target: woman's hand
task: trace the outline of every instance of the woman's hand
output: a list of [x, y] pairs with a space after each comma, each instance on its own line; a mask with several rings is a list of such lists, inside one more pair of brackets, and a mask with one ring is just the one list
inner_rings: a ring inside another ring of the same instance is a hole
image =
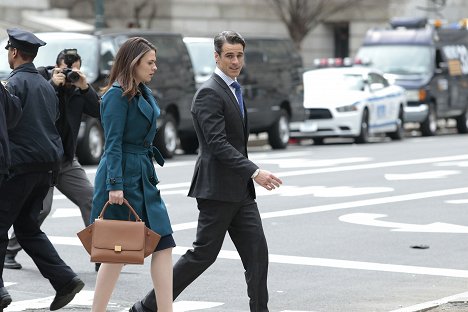
[[117, 204], [122, 205], [123, 203], [124, 196], [123, 195], [123, 191], [121, 190], [112, 190], [114, 191], [109, 191], [109, 200], [110, 204]]

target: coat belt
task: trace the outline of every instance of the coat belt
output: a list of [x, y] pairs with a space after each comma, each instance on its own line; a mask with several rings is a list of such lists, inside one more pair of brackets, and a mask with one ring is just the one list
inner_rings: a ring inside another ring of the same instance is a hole
[[145, 154], [149, 156], [150, 158], [154, 158], [158, 164], [162, 167], [163, 166], [165, 161], [159, 150], [154, 146], [152, 145], [148, 145], [148, 147], [141, 145], [132, 144], [128, 143], [124, 143], [122, 146], [122, 149], [124, 153], [131, 153], [145, 155]]

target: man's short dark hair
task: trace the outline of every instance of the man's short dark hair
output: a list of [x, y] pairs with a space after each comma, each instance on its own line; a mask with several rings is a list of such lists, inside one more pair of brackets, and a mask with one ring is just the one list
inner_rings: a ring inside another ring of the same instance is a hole
[[222, 47], [224, 43], [235, 44], [240, 44], [244, 47], [242, 48], [245, 49], [245, 41], [242, 36], [238, 33], [234, 31], [224, 31], [215, 36], [214, 41], [214, 47], [216, 52], [220, 55], [221, 55], [222, 51]]
[[[65, 63], [65, 51], [67, 50], [62, 50], [58, 55], [56, 61], [56, 65], [59, 66], [60, 66], [62, 59]], [[79, 61], [81, 66], [82, 62], [81, 57], [80, 55], [76, 53], [77, 54], [73, 57], [75, 58], [73, 62], [74, 64], [77, 61]], [[67, 63], [66, 65], [68, 65]]]

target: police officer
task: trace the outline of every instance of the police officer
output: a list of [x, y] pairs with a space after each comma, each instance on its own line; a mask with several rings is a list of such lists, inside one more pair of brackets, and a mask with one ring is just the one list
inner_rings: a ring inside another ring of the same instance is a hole
[[18, 121], [21, 115], [22, 110], [20, 100], [15, 96], [11, 96], [1, 83], [0, 85], [0, 186], [4, 179], [8, 174], [8, 169], [10, 165], [10, 153], [8, 135], [7, 129], [10, 129], [14, 127]]
[[41, 230], [37, 221], [44, 199], [59, 168], [60, 161], [63, 155], [63, 147], [55, 123], [59, 115], [58, 99], [52, 86], [40, 75], [32, 62], [37, 54], [38, 48], [46, 44], [31, 33], [20, 29], [13, 28], [7, 30], [9, 38], [6, 48], [8, 52], [8, 61], [12, 71], [7, 80], [6, 88], [20, 99], [23, 112], [18, 124], [12, 129], [8, 131], [12, 158], [9, 177], [0, 187], [0, 258], [0, 297], [0, 312], [11, 303], [11, 298], [4, 286], [3, 277], [3, 267], [8, 241], [8, 230], [13, 225], [18, 241], [35, 263], [42, 275], [49, 280], [56, 292], [55, 298], [50, 306], [50, 310], [56, 310], [66, 306], [84, 286], [83, 282], [74, 272], [60, 257], [46, 235]]
[[[90, 224], [90, 214], [94, 189], [82, 167], [75, 156], [78, 134], [83, 113], [96, 118], [100, 118], [99, 105], [99, 97], [94, 89], [87, 82], [86, 76], [80, 70], [82, 60], [76, 49], [65, 49], [58, 54], [54, 68], [46, 67], [38, 68], [39, 73], [47, 79], [54, 88], [59, 100], [60, 116], [56, 123], [57, 128], [61, 138], [64, 150], [64, 154], [61, 163], [61, 167], [58, 174], [56, 187], [68, 198], [79, 207], [86, 227]], [[20, 251], [21, 247], [14, 233], [12, 233], [5, 258], [4, 268], [15, 269], [23, 268], [15, 259], [16, 254]], [[55, 188], [51, 187], [45, 199], [38, 220], [40, 226], [49, 214], [52, 208], [53, 192]], [[100, 268], [97, 263], [95, 269]]]

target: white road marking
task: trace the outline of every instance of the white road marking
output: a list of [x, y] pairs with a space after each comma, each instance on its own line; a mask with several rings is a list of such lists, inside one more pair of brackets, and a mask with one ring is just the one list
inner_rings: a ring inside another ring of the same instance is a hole
[[438, 222], [427, 224], [415, 224], [391, 222], [387, 221], [377, 220], [375, 219], [387, 217], [388, 216], [384, 214], [364, 213], [353, 213], [340, 216], [339, 220], [344, 222], [363, 225], [381, 227], [390, 228], [394, 228], [390, 231], [407, 232], [414, 232], [437, 233], [468, 233], [468, 226], [464, 226], [453, 224]]
[[[364, 270], [413, 274], [463, 278], [468, 278], [468, 270], [462, 270], [424, 267], [376, 263], [368, 262], [356, 261], [340, 260], [325, 258], [302, 257], [281, 255], [270, 254], [269, 259], [270, 263], [298, 265], [315, 266], [338, 268]], [[81, 243], [77, 237], [48, 236], [50, 241], [56, 245], [66, 245], [81, 246]], [[232, 251], [222, 250], [217, 257], [221, 259], [240, 260], [237, 251]], [[192, 247], [186, 247], [178, 246], [173, 249], [173, 254], [182, 255]]]
[[455, 170], [441, 170], [437, 171], [430, 171], [414, 173], [396, 174], [386, 174], [384, 175], [385, 179], [392, 181], [393, 180], [416, 180], [437, 179], [446, 178], [452, 175], [460, 174], [462, 172]]
[[372, 206], [384, 204], [408, 201], [431, 198], [468, 193], [468, 187], [440, 190], [399, 195], [370, 199], [347, 202], [301, 208], [283, 210], [263, 213], [261, 215], [262, 219], [274, 218], [288, 216], [300, 215], [328, 211], [343, 209], [347, 209], [359, 207]]
[[285, 185], [287, 186], [282, 186], [275, 190], [269, 191], [261, 187], [256, 187], [256, 192], [257, 196], [266, 196], [277, 195], [287, 197], [294, 197], [299, 196], [312, 195], [315, 197], [324, 197], [333, 198], [344, 197], [357, 196], [387, 192], [391, 192], [395, 189], [388, 187], [361, 187], [339, 186], [334, 187], [318, 186], [307, 186], [305, 187], [291, 186]]
[[459, 200], [449, 200], [445, 201], [445, 203], [452, 204], [468, 204], [468, 199], [461, 199]]
[[432, 301], [427, 302], [400, 309], [389, 311], [392, 312], [410, 312], [421, 311], [425, 311], [429, 309], [448, 302], [457, 300], [462, 299], [466, 300], [468, 296], [468, 292], [463, 292], [465, 293], [462, 293], [450, 296]]
[[449, 161], [468, 160], [468, 154], [459, 155], [440, 157], [426, 158], [407, 160], [394, 161], [375, 163], [355, 165], [345, 166], [329, 167], [325, 168], [311, 169], [292, 171], [286, 172], [277, 172], [276, 175], [280, 177], [285, 177], [307, 175], [317, 174], [322, 173], [341, 172], [346, 171], [363, 170], [381, 168], [395, 167], [412, 165], [433, 163], [440, 162]]
[[296, 168], [319, 167], [328, 167], [333, 166], [350, 163], [367, 162], [374, 160], [368, 157], [353, 157], [351, 158], [328, 159], [324, 159], [297, 158], [279, 159], [280, 158], [260, 160], [257, 162], [264, 164], [272, 164], [277, 165], [281, 168]]
[[456, 161], [452, 162], [446, 162], [435, 164], [435, 166], [451, 166], [464, 167], [468, 167], [468, 161], [461, 161], [455, 162]]
[[55, 218], [75, 217], [81, 217], [81, 213], [79, 209], [77, 209], [71, 208], [73, 209], [67, 208], [58, 208], [53, 211], [52, 217]]
[[[14, 301], [3, 311], [8, 312], [15, 312], [27, 310], [32, 308], [36, 309], [49, 308], [50, 304], [54, 298], [54, 296], [50, 296], [46, 297], [28, 300]], [[208, 309], [220, 306], [224, 304], [219, 302], [191, 301], [179, 301], [174, 303], [174, 312], [184, 312], [200, 310], [204, 309]], [[75, 297], [67, 306], [80, 306], [91, 307], [93, 301], [94, 291], [82, 290]], [[113, 307], [111, 306], [117, 307], [117, 303], [110, 302], [108, 306]], [[121, 310], [123, 311], [128, 311], [128, 307]]]

